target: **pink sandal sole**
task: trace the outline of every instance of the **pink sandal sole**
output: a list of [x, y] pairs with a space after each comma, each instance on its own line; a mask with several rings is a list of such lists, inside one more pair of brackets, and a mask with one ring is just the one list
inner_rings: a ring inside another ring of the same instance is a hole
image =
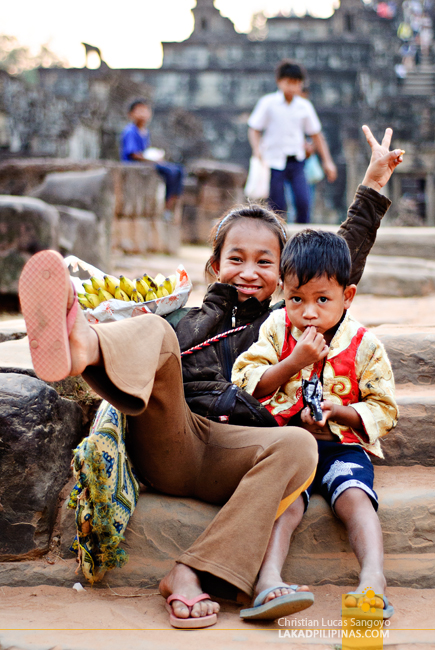
[[178, 618], [174, 615], [170, 603], [175, 600], [179, 600], [191, 610], [194, 604], [202, 600], [209, 599], [210, 595], [204, 593], [190, 600], [179, 594], [173, 594], [167, 598], [165, 606], [170, 615], [170, 623], [173, 627], [181, 629], [197, 629], [209, 627], [217, 623], [217, 615], [213, 614], [201, 617]]
[[60, 381], [69, 375], [71, 368], [71, 361], [68, 337], [77, 312], [77, 297], [67, 317], [67, 304], [70, 281], [70, 277], [62, 256], [54, 250], [44, 250], [34, 255], [26, 264], [22, 272], [19, 282], [19, 296], [23, 315], [26, 323], [29, 345], [34, 369], [39, 378], [45, 381]]

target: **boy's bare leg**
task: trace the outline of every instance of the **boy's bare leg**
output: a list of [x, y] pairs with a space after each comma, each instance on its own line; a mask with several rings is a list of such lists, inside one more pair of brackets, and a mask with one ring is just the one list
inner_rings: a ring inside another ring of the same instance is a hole
[[385, 594], [386, 584], [383, 568], [383, 541], [380, 521], [368, 495], [362, 490], [358, 488], [349, 488], [338, 497], [335, 503], [335, 510], [337, 515], [343, 522], [347, 529], [350, 543], [361, 567], [360, 580], [356, 592], [361, 594], [364, 589], [371, 588], [378, 594]]
[[[266, 596], [265, 602], [281, 596], [293, 593], [293, 590], [286, 586], [282, 579], [281, 574], [284, 563], [289, 551], [290, 542], [293, 533], [299, 524], [304, 514], [304, 501], [302, 496], [299, 496], [294, 503], [290, 505], [280, 517], [275, 522], [263, 562], [259, 573], [259, 577], [255, 589], [255, 596], [274, 585], [283, 584], [283, 587], [275, 590]], [[297, 591], [309, 591], [308, 586], [305, 585], [298, 587]]]

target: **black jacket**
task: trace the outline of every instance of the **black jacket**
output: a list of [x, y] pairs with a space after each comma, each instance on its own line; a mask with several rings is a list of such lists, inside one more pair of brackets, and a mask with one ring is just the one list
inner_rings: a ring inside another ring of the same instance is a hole
[[[239, 305], [237, 291], [233, 286], [216, 282], [209, 287], [201, 307], [178, 311], [167, 318], [173, 324], [182, 352], [218, 334], [232, 329], [232, 316], [235, 316], [236, 327], [247, 324], [246, 329], [228, 336], [204, 348], [182, 357], [184, 387], [186, 400], [192, 411], [213, 420], [219, 420], [226, 415], [229, 423], [256, 426], [277, 426], [276, 421], [270, 414], [254, 397], [230, 383], [232, 367], [237, 357], [258, 339], [259, 329], [273, 308], [283, 307], [283, 303], [270, 307], [270, 299], [261, 303], [254, 296]], [[381, 219], [390, 205], [390, 201], [372, 189], [360, 185], [346, 220], [338, 231], [346, 240], [351, 251], [352, 263], [351, 283], [357, 284], [362, 276], [367, 256], [373, 245]]]

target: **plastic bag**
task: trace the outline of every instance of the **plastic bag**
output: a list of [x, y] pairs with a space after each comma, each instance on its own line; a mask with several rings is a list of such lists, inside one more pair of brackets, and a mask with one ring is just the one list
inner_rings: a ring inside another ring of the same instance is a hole
[[[88, 321], [94, 324], [98, 323], [111, 322], [148, 313], [153, 313], [164, 316], [184, 306], [187, 301], [192, 288], [192, 283], [184, 268], [181, 264], [176, 270], [177, 279], [174, 292], [168, 296], [141, 303], [121, 301], [114, 298], [100, 303], [96, 308], [83, 310]], [[92, 276], [103, 278], [106, 273], [74, 256], [65, 257], [65, 262], [70, 272], [78, 275], [72, 275], [71, 279], [78, 292], [84, 292], [82, 281], [86, 281]]]
[[269, 196], [270, 186], [270, 174], [271, 176], [270, 168], [260, 159], [256, 157], [251, 157], [250, 162], [248, 176], [244, 190], [246, 197], [254, 200], [266, 198]]

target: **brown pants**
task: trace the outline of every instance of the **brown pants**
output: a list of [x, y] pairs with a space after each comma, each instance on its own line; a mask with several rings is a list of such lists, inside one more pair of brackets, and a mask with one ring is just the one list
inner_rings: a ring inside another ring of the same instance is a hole
[[289, 506], [312, 481], [317, 461], [317, 445], [313, 436], [303, 429], [292, 427], [258, 428], [215, 423], [191, 412], [184, 398], [179, 344], [171, 326], [162, 318], [151, 314], [119, 322], [93, 326], [98, 337], [105, 367], [88, 367], [84, 374], [86, 381], [103, 397], [128, 416], [128, 448], [133, 464], [141, 479], [165, 494], [198, 498], [213, 504], [224, 504], [219, 513], [198, 539], [177, 561], [195, 569], [208, 572], [251, 594], [268, 545], [275, 519]]

